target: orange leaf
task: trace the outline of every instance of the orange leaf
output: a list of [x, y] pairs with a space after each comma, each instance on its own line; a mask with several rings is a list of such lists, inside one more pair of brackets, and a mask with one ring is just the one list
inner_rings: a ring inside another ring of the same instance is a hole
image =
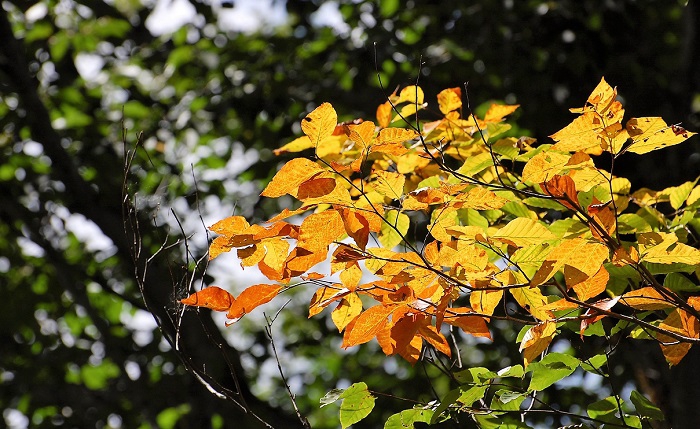
[[421, 337], [423, 338], [440, 352], [444, 354], [449, 357], [451, 357], [451, 350], [449, 344], [443, 335], [433, 326], [429, 324], [425, 324], [427, 325], [420, 326], [418, 331]]
[[[700, 322], [693, 316], [681, 309], [674, 309], [668, 316], [659, 326], [659, 328], [693, 338], [698, 338], [700, 330]], [[692, 344], [687, 342], [679, 342], [675, 339], [657, 332], [657, 339], [662, 342], [661, 347], [664, 356], [671, 366], [679, 363], [689, 350]]]
[[370, 227], [368, 220], [362, 214], [355, 210], [347, 209], [343, 209], [340, 213], [342, 218], [346, 233], [352, 238], [360, 249], [364, 250], [368, 242]]
[[227, 311], [235, 301], [235, 298], [228, 292], [216, 286], [210, 286], [199, 291], [180, 301], [183, 304], [190, 306], [195, 306], [208, 308], [217, 311]]
[[255, 308], [272, 300], [280, 291], [282, 287], [278, 285], [262, 284], [258, 284], [247, 288], [237, 297], [232, 305], [231, 305], [227, 314], [227, 318], [233, 319], [232, 324]]
[[213, 232], [227, 236], [233, 236], [238, 234], [250, 226], [246, 219], [241, 216], [231, 216], [217, 222], [213, 225], [207, 228]]
[[606, 269], [601, 266], [600, 270], [593, 276], [589, 278], [586, 278], [582, 281], [570, 284], [567, 278], [567, 286], [572, 287], [581, 301], [585, 301], [596, 296], [605, 291], [610, 276]]
[[553, 197], [557, 198], [557, 201], [566, 207], [572, 210], [576, 210], [579, 205], [577, 191], [573, 179], [569, 176], [554, 175], [549, 181], [540, 184], [545, 193]]
[[306, 249], [315, 253], [328, 251], [328, 246], [333, 242], [345, 234], [345, 229], [340, 214], [335, 210], [328, 210], [323, 212], [311, 214], [303, 220], [299, 230], [298, 247]]
[[621, 297], [620, 302], [625, 305], [640, 310], [659, 310], [673, 307], [676, 305], [658, 291], [654, 287], [648, 286], [626, 293]]
[[377, 120], [380, 127], [385, 128], [389, 126], [391, 120], [392, 114], [393, 109], [391, 103], [388, 101], [378, 106], [376, 114]]
[[263, 191], [260, 195], [266, 197], [275, 198], [286, 194], [295, 192], [301, 184], [305, 182], [317, 174], [326, 171], [316, 163], [304, 158], [294, 158], [285, 164], [275, 175], [272, 180]]
[[297, 193], [297, 198], [302, 201], [311, 198], [319, 198], [329, 194], [336, 188], [336, 179], [329, 177], [316, 177], [306, 181], [299, 186]]
[[362, 313], [353, 321], [352, 326], [347, 326], [343, 340], [342, 347], [345, 348], [365, 343], [374, 338], [381, 328], [385, 326], [387, 322], [387, 318], [391, 313], [395, 306], [391, 306], [377, 305], [366, 310]]
[[471, 312], [469, 309], [451, 308], [446, 310], [444, 320], [444, 322], [460, 328], [466, 333], [470, 334], [476, 337], [483, 337], [492, 339], [491, 334], [487, 326], [484, 318], [475, 314], [468, 314]]

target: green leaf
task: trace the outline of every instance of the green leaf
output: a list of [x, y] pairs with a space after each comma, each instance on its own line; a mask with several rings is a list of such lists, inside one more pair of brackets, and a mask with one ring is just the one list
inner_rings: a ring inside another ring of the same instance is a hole
[[159, 428], [167, 429], [171, 429], [175, 427], [179, 419], [186, 414], [190, 412], [191, 408], [189, 404], [183, 404], [176, 407], [167, 408], [162, 411], [156, 416], [156, 420]]
[[499, 375], [491, 371], [486, 368], [482, 367], [473, 367], [459, 372], [455, 374], [455, 379], [459, 382], [463, 384], [470, 383], [482, 383], [491, 380]]
[[448, 409], [452, 404], [456, 403], [461, 394], [461, 389], [453, 389], [444, 396], [439, 404], [430, 420], [430, 424], [435, 424], [438, 420], [442, 413]]
[[362, 420], [371, 412], [375, 404], [375, 397], [368, 391], [367, 386], [363, 381], [352, 385], [343, 392], [339, 397], [343, 399], [340, 409], [340, 421], [343, 429]]
[[140, 119], [147, 118], [153, 114], [152, 110], [135, 100], [131, 100], [126, 102], [123, 106], [124, 115], [127, 117]]
[[466, 406], [471, 406], [475, 402], [483, 398], [489, 385], [484, 385], [477, 385], [466, 389], [462, 391], [457, 401]]
[[663, 412], [655, 405], [648, 399], [643, 395], [638, 392], [633, 390], [631, 393], [630, 400], [634, 405], [637, 412], [641, 417], [645, 417], [654, 420], [664, 420], [665, 418]]
[[513, 377], [522, 378], [525, 372], [522, 365], [518, 364], [517, 365], [511, 366], [506, 367], [498, 371], [497, 374], [500, 377]]
[[110, 360], [105, 359], [98, 365], [85, 364], [81, 368], [81, 380], [86, 387], [91, 390], [100, 390], [106, 388], [109, 380], [118, 377], [120, 373], [120, 368]]
[[676, 272], [672, 272], [667, 275], [663, 282], [664, 287], [668, 288], [676, 292], [695, 292], [700, 291], [700, 286], [695, 284], [685, 276], [681, 274]]
[[596, 374], [600, 374], [601, 372], [600, 368], [607, 363], [607, 354], [598, 354], [586, 360], [582, 360], [580, 365], [583, 370]]
[[558, 381], [572, 374], [580, 364], [579, 360], [572, 356], [556, 352], [547, 354], [540, 362], [531, 363], [527, 369], [528, 372], [532, 371], [532, 376], [528, 390], [541, 391]]
[[530, 429], [531, 427], [524, 423], [513, 419], [514, 418], [506, 418], [504, 419], [500, 416], [498, 417], [482, 415], [475, 415], [475, 420], [477, 421], [479, 429]]
[[637, 233], [650, 232], [652, 229], [648, 222], [642, 217], [636, 214], [630, 213], [619, 215], [618, 220], [618, 232], [621, 234], [626, 234]]
[[388, 210], [385, 215], [385, 222], [382, 223], [378, 238], [383, 247], [390, 249], [394, 248], [402, 242], [408, 230], [411, 221], [407, 215], [396, 210]]
[[321, 408], [325, 406], [333, 403], [342, 398], [341, 397], [341, 396], [345, 390], [343, 389], [333, 389], [330, 391], [320, 399], [321, 407]]
[[610, 423], [615, 423], [620, 420], [615, 416], [618, 411], [618, 406], [615, 397], [611, 396], [593, 403], [588, 406], [587, 411], [589, 417]]
[[520, 406], [527, 396], [527, 393], [510, 391], [502, 389], [497, 391], [491, 401], [491, 409], [495, 410], [510, 411], [516, 411], [520, 409]]
[[408, 410], [404, 410], [399, 413], [393, 415], [388, 418], [384, 426], [384, 429], [412, 429], [415, 427], [414, 423], [418, 422], [429, 423], [434, 413], [433, 410], [419, 409], [410, 409]]

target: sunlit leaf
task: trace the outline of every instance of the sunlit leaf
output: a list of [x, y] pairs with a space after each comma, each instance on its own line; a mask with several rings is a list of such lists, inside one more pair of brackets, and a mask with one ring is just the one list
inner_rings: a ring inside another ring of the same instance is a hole
[[180, 301], [183, 304], [191, 306], [196, 306], [209, 308], [215, 311], [227, 311], [231, 306], [235, 300], [233, 296], [228, 292], [216, 286], [209, 286], [195, 293]]

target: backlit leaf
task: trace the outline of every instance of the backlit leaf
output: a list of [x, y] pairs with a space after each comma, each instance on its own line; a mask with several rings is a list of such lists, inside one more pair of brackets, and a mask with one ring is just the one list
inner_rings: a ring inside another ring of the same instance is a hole
[[183, 304], [191, 306], [196, 306], [209, 308], [215, 311], [227, 311], [236, 299], [228, 292], [216, 286], [210, 286], [199, 291], [180, 301]]
[[444, 114], [446, 114], [452, 111], [460, 109], [462, 107], [461, 94], [461, 89], [458, 87], [454, 88], [449, 88], [441, 91], [437, 96], [438, 103], [440, 111]]
[[662, 118], [658, 117], [645, 117], [641, 118], [633, 118], [628, 121], [626, 125], [627, 130], [633, 142], [628, 151], [639, 154], [647, 153], [651, 151], [678, 144], [684, 141], [688, 138], [696, 134], [674, 125], [668, 126]]
[[302, 131], [309, 137], [314, 147], [319, 145], [319, 143], [327, 137], [330, 137], [333, 133], [337, 124], [337, 116], [336, 112], [330, 103], [323, 103], [313, 111], [306, 116], [301, 122]]
[[410, 220], [407, 215], [396, 210], [388, 210], [385, 215], [385, 221], [382, 225], [378, 235], [378, 238], [383, 247], [390, 249], [394, 248], [402, 242], [407, 232], [410, 225]]
[[541, 223], [532, 219], [522, 218], [516, 218], [500, 229], [491, 237], [497, 240], [512, 244], [518, 247], [523, 247], [541, 243], [548, 240], [553, 240], [557, 238]]
[[674, 303], [667, 298], [654, 288], [655, 287], [648, 286], [623, 294], [619, 302], [630, 307], [640, 310], [657, 310], [674, 307]]
[[341, 333], [351, 321], [361, 313], [362, 309], [362, 303], [359, 297], [356, 293], [351, 293], [342, 298], [337, 307], [331, 314], [332, 320]]
[[266, 197], [275, 198], [290, 193], [295, 192], [301, 184], [317, 174], [326, 171], [316, 163], [304, 158], [294, 158], [288, 162], [280, 169], [260, 195]]
[[228, 310], [227, 317], [229, 319], [233, 319], [233, 323], [255, 308], [272, 300], [280, 291], [282, 287], [278, 285], [264, 284], [258, 284], [247, 288], [238, 296]]
[[375, 398], [368, 390], [367, 385], [363, 382], [355, 383], [346, 389], [338, 398], [343, 400], [340, 407], [340, 421], [343, 429], [344, 429], [364, 419], [373, 410], [375, 403]]
[[346, 328], [344, 337], [342, 347], [346, 348], [365, 343], [371, 340], [387, 322], [387, 318], [393, 310], [393, 306], [376, 305], [362, 312], [353, 322], [351, 328]]

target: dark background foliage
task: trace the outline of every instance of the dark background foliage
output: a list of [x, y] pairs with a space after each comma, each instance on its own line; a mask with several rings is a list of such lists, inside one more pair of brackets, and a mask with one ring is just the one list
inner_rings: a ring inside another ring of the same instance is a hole
[[[567, 108], [581, 104], [601, 76], [618, 86], [629, 116], [658, 116], [696, 131], [700, 129], [699, 8], [695, 3], [636, 1], [380, 1], [339, 2], [346, 31], [312, 24], [321, 2], [288, 1], [288, 23], [249, 34], [218, 30], [217, 16], [227, 11], [218, 4], [192, 1], [197, 18], [172, 34], [153, 36], [145, 24], [153, 9], [136, 1], [47, 1], [43, 16], [37, 3], [9, 0], [0, 7], [0, 292], [0, 405], [5, 423], [41, 427], [222, 427], [261, 426], [236, 403], [263, 416], [274, 427], [300, 427], [275, 372], [269, 369], [271, 349], [258, 319], [231, 329], [246, 329], [239, 344], [219, 331], [207, 312], [179, 312], [176, 302], [201, 275], [177, 240], [194, 233], [188, 249], [196, 256], [205, 251], [200, 215], [209, 223], [234, 211], [259, 221], [280, 208], [255, 196], [282, 160], [271, 151], [295, 135], [300, 117], [323, 101], [331, 101], [345, 119], [374, 116], [374, 109], [394, 87], [420, 82], [430, 102], [440, 89], [467, 84], [473, 107], [495, 99], [523, 105], [515, 120], [521, 129], [542, 141], [571, 120]], [[284, 360], [300, 406], [315, 427], [336, 427], [333, 407], [318, 410], [318, 398], [341, 382], [363, 381], [398, 396], [431, 400], [425, 380], [434, 379], [436, 391], [446, 387], [432, 367], [411, 369], [368, 346], [348, 354], [338, 351], [339, 336], [320, 319], [305, 320], [303, 297], [292, 297], [296, 310], [285, 311], [276, 322], [276, 342], [296, 359]], [[689, 428], [700, 419], [698, 407], [688, 403], [700, 395], [697, 349], [679, 367], [668, 371], [656, 344], [622, 341], [612, 359], [618, 390], [633, 384], [662, 406], [675, 428]], [[630, 178], [635, 185], [660, 189], [696, 178], [700, 172], [699, 139], [646, 157], [629, 156], [615, 173]], [[465, 351], [466, 364], [502, 367], [519, 361], [511, 327], [496, 327], [494, 344], [470, 344]], [[566, 410], [591, 401], [598, 393], [573, 386], [548, 399]], [[230, 400], [214, 398], [186, 368], [198, 371], [231, 393]], [[384, 397], [369, 426], [410, 405]], [[90, 78], [78, 71], [88, 58], [101, 64], [100, 73]], [[125, 170], [128, 178], [127, 193], [137, 210], [122, 215]], [[236, 279], [216, 279], [235, 290]], [[592, 340], [575, 347], [604, 346]], [[567, 423], [550, 417], [543, 424]], [[134, 157], [125, 169], [125, 152]]]

